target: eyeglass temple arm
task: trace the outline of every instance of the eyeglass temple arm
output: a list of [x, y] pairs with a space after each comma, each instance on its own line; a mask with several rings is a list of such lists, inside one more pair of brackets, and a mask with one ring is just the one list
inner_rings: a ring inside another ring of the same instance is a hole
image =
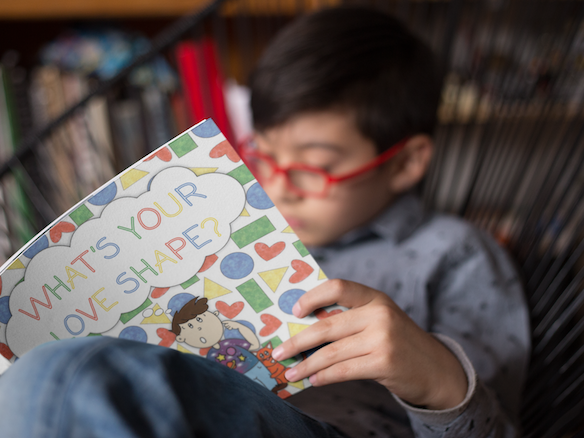
[[381, 154], [375, 159], [361, 168], [354, 171], [350, 173], [340, 176], [333, 177], [329, 175], [329, 182], [340, 182], [344, 180], [352, 178], [369, 171], [392, 158], [400, 152], [408, 141], [409, 137], [404, 139], [397, 143]]

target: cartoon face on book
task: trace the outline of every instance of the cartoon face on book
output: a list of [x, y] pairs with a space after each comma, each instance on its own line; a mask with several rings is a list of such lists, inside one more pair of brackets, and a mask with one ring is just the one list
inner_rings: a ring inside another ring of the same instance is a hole
[[13, 361], [37, 345], [61, 339], [89, 336], [109, 336], [171, 347], [188, 354], [198, 354], [242, 373], [283, 397], [303, 389], [309, 382], [286, 382], [282, 371], [302, 358], [275, 363], [267, 358], [270, 350], [317, 320], [312, 316], [300, 320], [293, 316], [292, 307], [300, 296], [327, 278], [211, 119], [205, 120], [161, 147], [122, 173], [60, 217], [7, 262], [1, 269], [0, 314], [0, 354]]

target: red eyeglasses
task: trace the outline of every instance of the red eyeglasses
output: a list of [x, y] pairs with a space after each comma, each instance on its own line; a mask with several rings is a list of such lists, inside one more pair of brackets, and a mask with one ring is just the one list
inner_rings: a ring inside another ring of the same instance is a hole
[[403, 149], [409, 138], [405, 138], [394, 145], [374, 159], [353, 171], [340, 175], [332, 175], [320, 168], [298, 163], [294, 163], [285, 167], [280, 167], [272, 157], [257, 150], [252, 136], [239, 145], [238, 151], [246, 164], [260, 183], [268, 182], [279, 174], [284, 174], [288, 189], [297, 195], [309, 197], [325, 197], [331, 185], [352, 179], [378, 167], [392, 158]]

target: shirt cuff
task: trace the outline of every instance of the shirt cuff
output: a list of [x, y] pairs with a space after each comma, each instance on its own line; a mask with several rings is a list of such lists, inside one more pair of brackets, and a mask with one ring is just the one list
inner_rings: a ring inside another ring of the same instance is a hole
[[413, 414], [424, 423], [431, 426], [442, 426], [450, 423], [464, 412], [469, 405], [477, 390], [477, 377], [475, 369], [462, 348], [459, 344], [450, 338], [441, 334], [433, 333], [434, 336], [449, 349], [460, 362], [467, 377], [468, 387], [466, 395], [463, 401], [455, 407], [443, 410], [432, 410], [416, 407], [406, 402], [394, 395], [394, 397], [401, 406], [408, 412]]

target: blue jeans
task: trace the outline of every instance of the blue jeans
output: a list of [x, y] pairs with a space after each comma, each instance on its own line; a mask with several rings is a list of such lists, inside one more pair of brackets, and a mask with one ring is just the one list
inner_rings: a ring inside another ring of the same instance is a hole
[[27, 353], [0, 377], [0, 435], [8, 437], [108, 437], [279, 437], [338, 437], [343, 436], [330, 426], [308, 416], [243, 375], [203, 358], [158, 346], [106, 337], [91, 337], [47, 343]]

